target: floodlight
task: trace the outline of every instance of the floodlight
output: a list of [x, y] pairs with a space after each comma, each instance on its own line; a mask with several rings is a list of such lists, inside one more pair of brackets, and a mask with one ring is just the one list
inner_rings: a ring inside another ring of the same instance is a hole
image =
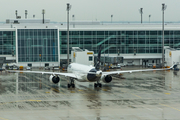
[[142, 20], [143, 8], [140, 8], [139, 11], [141, 15], [141, 22], [142, 24]]

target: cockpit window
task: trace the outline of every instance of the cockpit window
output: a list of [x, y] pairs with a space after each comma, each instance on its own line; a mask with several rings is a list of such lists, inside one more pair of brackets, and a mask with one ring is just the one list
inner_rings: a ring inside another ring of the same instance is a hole
[[71, 68], [71, 65], [69, 65], [68, 68]]
[[89, 56], [89, 61], [93, 61], [93, 57], [91, 56]]

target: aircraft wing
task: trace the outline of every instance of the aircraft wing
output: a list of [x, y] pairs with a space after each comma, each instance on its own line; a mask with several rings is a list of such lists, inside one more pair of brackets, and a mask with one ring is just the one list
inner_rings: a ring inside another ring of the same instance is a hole
[[164, 69], [148, 69], [134, 70], [120, 71], [116, 71], [106, 72], [102, 72], [103, 75], [111, 75], [115, 74], [128, 73], [137, 72], [150, 71], [164, 70], [168, 70], [172, 68], [166, 68]]
[[35, 73], [44, 74], [48, 74], [53, 75], [51, 74], [55, 75], [59, 75], [67, 77], [76, 78], [78, 77], [74, 74], [72, 73], [55, 72], [51, 72], [39, 71], [24, 71], [12, 70], [8, 70], [6, 71], [13, 72], [26, 73]]

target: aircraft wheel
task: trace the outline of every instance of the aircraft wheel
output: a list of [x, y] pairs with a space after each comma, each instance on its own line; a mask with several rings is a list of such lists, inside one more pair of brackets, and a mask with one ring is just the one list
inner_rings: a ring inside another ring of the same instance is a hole
[[95, 89], [97, 86], [97, 84], [95, 82], [94, 85]]
[[103, 84], [99, 83], [99, 87], [102, 87], [102, 85]]
[[72, 87], [70, 86], [72, 85], [68, 84], [68, 88]]
[[72, 88], [75, 88], [75, 84], [72, 84]]

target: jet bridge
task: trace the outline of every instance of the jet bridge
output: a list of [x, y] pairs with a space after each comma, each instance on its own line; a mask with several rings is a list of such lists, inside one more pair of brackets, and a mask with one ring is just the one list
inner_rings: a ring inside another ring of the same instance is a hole
[[166, 47], [165, 50], [165, 66], [169, 67], [176, 63], [177, 64], [179, 64], [180, 62], [180, 50], [179, 49], [169, 48], [171, 47]]
[[74, 63], [78, 63], [86, 65], [90, 65], [94, 66], [94, 52], [92, 51], [88, 51], [87, 49], [83, 50], [78, 47], [72, 47], [71, 56], [71, 62]]
[[[101, 60], [100, 60], [102, 64], [103, 65], [110, 68], [117, 68], [118, 64], [123, 63], [124, 58], [121, 56], [116, 56], [112, 57], [108, 56], [101, 56]], [[95, 56], [95, 57], [94, 61], [95, 60], [94, 62], [96, 65], [97, 61], [97, 56]]]
[[101, 58], [101, 62], [109, 63], [114, 64], [123, 63], [123, 57], [121, 56], [112, 57], [106, 56], [102, 56]]

